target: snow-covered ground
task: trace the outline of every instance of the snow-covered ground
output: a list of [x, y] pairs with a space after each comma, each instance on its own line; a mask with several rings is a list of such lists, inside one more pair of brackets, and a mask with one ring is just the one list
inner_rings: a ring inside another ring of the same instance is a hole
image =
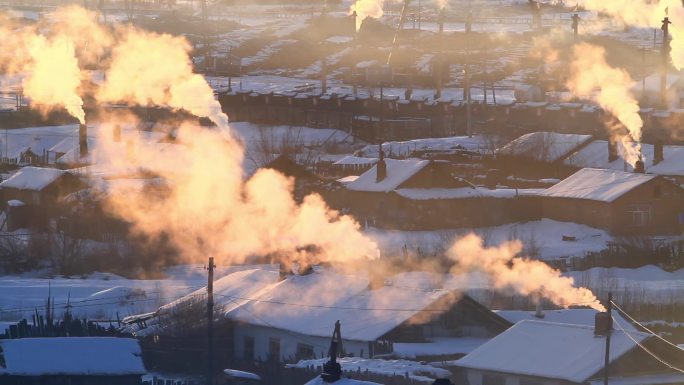
[[[43, 313], [46, 307], [48, 295], [52, 297], [56, 315], [62, 314], [69, 303], [72, 313], [78, 317], [86, 317], [92, 320], [114, 321], [127, 315], [143, 313], [153, 311], [159, 307], [191, 292], [206, 286], [206, 272], [201, 265], [187, 265], [166, 269], [166, 278], [145, 280], [141, 279], [127, 279], [110, 273], [95, 273], [87, 276], [66, 278], [62, 277], [50, 278], [37, 277], [27, 274], [20, 276], [0, 276], [0, 321], [15, 321], [25, 317], [29, 317], [37, 311]], [[219, 267], [216, 271], [216, 277], [222, 277], [230, 272], [240, 270], [245, 267]]]

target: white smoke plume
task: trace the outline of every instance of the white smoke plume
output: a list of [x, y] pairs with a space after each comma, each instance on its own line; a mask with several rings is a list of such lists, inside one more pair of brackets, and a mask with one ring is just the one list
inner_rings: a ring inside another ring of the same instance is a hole
[[[88, 44], [94, 52], [81, 59], [84, 63], [95, 61], [105, 53], [112, 58], [104, 67], [106, 81], [94, 95], [98, 102], [124, 102], [133, 105], [156, 105], [182, 110], [210, 118], [219, 127], [210, 129], [187, 123], [176, 122], [176, 142], [170, 145], [141, 140], [124, 145], [104, 139], [99, 141], [98, 158], [106, 159], [114, 174], [140, 170], [159, 176], [162, 183], [144, 190], [115, 186], [106, 203], [107, 210], [130, 223], [136, 233], [170, 242], [189, 260], [204, 261], [210, 254], [222, 263], [240, 263], [254, 256], [269, 256], [280, 262], [309, 264], [327, 261], [357, 269], [379, 256], [378, 246], [361, 232], [353, 219], [328, 208], [320, 196], [311, 194], [298, 203], [293, 197], [293, 181], [272, 170], [261, 170], [245, 180], [243, 168], [244, 148], [231, 132], [227, 116], [223, 114], [212, 90], [201, 76], [193, 73], [188, 55], [189, 45], [183, 39], [124, 27], [108, 32], [93, 25], [88, 13], [78, 11], [72, 32], [92, 29], [91, 37], [101, 36], [101, 40]], [[564, 278], [541, 262], [515, 258], [521, 247], [519, 241], [487, 250], [475, 236], [469, 236], [455, 243], [448, 254], [459, 264], [453, 273], [480, 271], [489, 275], [496, 288], [514, 288], [521, 294], [541, 293], [562, 307], [583, 302], [599, 308], [595, 298], [588, 290], [573, 288], [571, 279]], [[34, 39], [45, 39], [44, 47], [60, 46], [62, 39], [84, 49], [86, 45], [65, 28], [52, 37], [32, 32], [12, 41], [20, 52], [29, 52]], [[78, 82], [71, 80], [66, 88], [69, 92], [48, 94], [44, 103], [55, 106], [73, 106]], [[84, 79], [87, 73], [80, 66], [73, 48], [61, 54], [70, 79]], [[20, 68], [30, 80], [52, 70], [35, 65], [37, 60], [27, 53]], [[43, 87], [52, 87], [60, 76], [52, 76]], [[113, 126], [120, 122], [104, 122]]]
[[518, 241], [507, 242], [497, 247], [484, 247], [482, 239], [473, 233], [456, 241], [447, 254], [456, 264], [452, 269], [452, 273], [459, 274], [473, 272], [482, 272], [486, 274], [492, 286], [497, 289], [512, 290], [522, 295], [534, 295], [539, 293], [543, 296], [559, 306], [568, 307], [573, 305], [588, 306], [600, 311], [605, 310], [593, 293], [589, 289], [573, 287], [573, 278], [562, 276], [559, 271], [553, 269], [543, 262], [517, 256], [522, 250], [522, 243]]
[[612, 67], [606, 62], [605, 48], [586, 43], [581, 43], [573, 46], [573, 53], [570, 65], [569, 75], [566, 85], [575, 96], [591, 98], [603, 108], [615, 116], [629, 132], [628, 136], [622, 134], [614, 129], [611, 133], [622, 145], [624, 160], [633, 165], [642, 157], [640, 145], [643, 122], [639, 114], [639, 104], [631, 92], [633, 82], [627, 71]]

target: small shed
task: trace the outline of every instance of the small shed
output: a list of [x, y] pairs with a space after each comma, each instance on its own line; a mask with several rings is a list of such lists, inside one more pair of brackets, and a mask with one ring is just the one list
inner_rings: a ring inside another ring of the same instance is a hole
[[0, 383], [45, 385], [49, 384], [128, 385], [142, 384], [142, 375], [146, 373], [141, 356], [141, 350], [137, 340], [128, 338], [100, 337], [57, 337], [53, 338], [32, 338], [0, 340]]

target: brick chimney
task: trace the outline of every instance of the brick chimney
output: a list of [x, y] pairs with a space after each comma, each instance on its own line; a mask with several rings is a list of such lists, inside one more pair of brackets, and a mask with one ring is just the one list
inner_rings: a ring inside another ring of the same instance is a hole
[[662, 141], [659, 140], [654, 143], [653, 166], [658, 164], [664, 160], [664, 146]]
[[612, 316], [607, 312], [599, 312], [595, 314], [595, 326], [594, 335], [605, 335], [609, 333], [612, 329], [613, 323]]
[[614, 138], [612, 138], [612, 137], [608, 139], [608, 161], [609, 163], [614, 161], [618, 159], [617, 142]]
[[84, 157], [88, 155], [87, 129], [87, 125], [85, 124], [80, 124], [79, 127], [79, 151], [80, 157]]
[[384, 153], [382, 149], [382, 145], [380, 143], [379, 148], [379, 160], [376, 166], [377, 173], [376, 178], [376, 182], [379, 182], [383, 180], [387, 177], [387, 168], [386, 163], [384, 159]]

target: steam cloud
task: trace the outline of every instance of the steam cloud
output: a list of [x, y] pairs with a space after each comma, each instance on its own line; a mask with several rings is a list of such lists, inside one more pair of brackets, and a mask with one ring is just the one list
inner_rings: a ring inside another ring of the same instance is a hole
[[451, 272], [456, 274], [477, 271], [485, 273], [489, 278], [492, 285], [498, 289], [511, 289], [523, 295], [532, 295], [540, 293], [557, 305], [565, 307], [573, 305], [586, 305], [600, 311], [605, 310], [592, 292], [585, 288], [577, 288], [573, 286], [574, 280], [569, 277], [562, 277], [558, 271], [553, 269], [541, 261], [527, 259], [516, 256], [522, 251], [522, 243], [518, 241], [508, 242], [497, 247], [485, 248], [482, 239], [476, 235], [470, 234], [457, 241], [448, 252], [448, 256], [457, 263]]
[[[622, 123], [630, 135], [624, 135], [619, 132], [619, 128], [610, 133], [623, 144], [623, 158], [633, 166], [637, 160], [641, 159], [641, 149], [640, 144], [643, 122], [639, 114], [639, 104], [630, 91], [633, 81], [625, 70], [611, 67], [606, 61], [604, 48], [586, 43], [581, 43], [574, 46], [572, 60], [570, 66], [570, 75], [566, 85], [573, 94], [579, 96], [590, 96], [602, 107], [611, 113]], [[594, 94], [594, 89], [599, 89], [598, 94]]]
[[[268, 255], [281, 262], [306, 264], [331, 261], [358, 267], [367, 260], [379, 257], [378, 246], [359, 231], [359, 225], [351, 218], [330, 210], [319, 195], [309, 195], [300, 203], [293, 200], [293, 181], [272, 170], [259, 170], [250, 179], [244, 180], [242, 165], [244, 156], [242, 144], [230, 133], [227, 116], [223, 113], [210, 88], [201, 76], [193, 73], [188, 54], [190, 48], [185, 39], [151, 33], [123, 26], [108, 31], [97, 25], [93, 14], [78, 8], [69, 8], [56, 11], [69, 23], [55, 22], [50, 36], [45, 36], [35, 28], [16, 28], [5, 22], [1, 28], [10, 37], [0, 45], [17, 53], [16, 57], [2, 57], [1, 68], [10, 73], [23, 75], [26, 95], [50, 108], [64, 107], [83, 122], [81, 82], [90, 75], [80, 65], [96, 63], [104, 56], [112, 58], [105, 65], [106, 80], [93, 96], [99, 102], [124, 102], [133, 105], [158, 105], [186, 111], [210, 118], [218, 127], [214, 129], [201, 128], [195, 124], [177, 123], [177, 144], [164, 146], [144, 141], [128, 144], [123, 157], [120, 144], [105, 140], [98, 141], [100, 158], [107, 159], [114, 171], [144, 170], [160, 177], [163, 183], [150, 190], [139, 190], [120, 187], [109, 195], [107, 207], [112, 213], [131, 223], [135, 231], [150, 237], [168, 240], [187, 257], [197, 261], [213, 254], [221, 263], [241, 263], [251, 256]], [[481, 271], [489, 275], [497, 288], [511, 288], [524, 295], [539, 292], [560, 306], [583, 303], [601, 308], [589, 290], [572, 286], [572, 280], [561, 276], [542, 262], [513, 257], [522, 250], [519, 242], [508, 243], [497, 248], [483, 248], [480, 238], [469, 236], [456, 242], [448, 254], [458, 263], [453, 273]], [[89, 36], [93, 41], [83, 42], [82, 36]], [[112, 126], [118, 122], [104, 122]]]

